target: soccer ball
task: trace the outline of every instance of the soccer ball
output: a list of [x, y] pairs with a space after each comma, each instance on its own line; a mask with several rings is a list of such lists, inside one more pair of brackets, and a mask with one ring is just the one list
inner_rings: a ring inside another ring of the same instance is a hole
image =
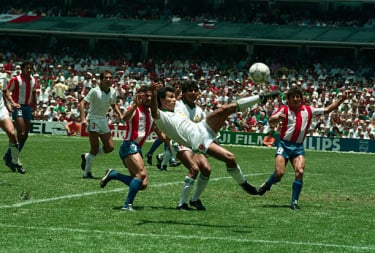
[[270, 75], [270, 71], [269, 67], [266, 64], [259, 62], [252, 64], [251, 67], [249, 69], [249, 73], [252, 80], [256, 83], [263, 83], [266, 81], [268, 81]]

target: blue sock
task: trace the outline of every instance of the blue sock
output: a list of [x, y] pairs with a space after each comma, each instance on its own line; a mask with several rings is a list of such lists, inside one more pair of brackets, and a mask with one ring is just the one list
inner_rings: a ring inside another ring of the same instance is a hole
[[134, 177], [122, 174], [114, 170], [110, 173], [110, 177], [111, 179], [115, 179], [120, 181], [127, 185], [127, 186], [131, 186], [130, 185]]
[[23, 142], [19, 142], [19, 151], [20, 153], [23, 148], [25, 143]]
[[291, 205], [297, 200], [298, 202], [299, 196], [300, 194], [302, 189], [303, 183], [303, 181], [295, 179], [292, 185], [292, 196]]
[[134, 198], [135, 200], [136, 195], [140, 188], [142, 184], [142, 182], [141, 180], [137, 178], [133, 178], [129, 186], [129, 190], [127, 198], [124, 205], [125, 206], [129, 204], [133, 204]]
[[[9, 162], [13, 161], [12, 160], [11, 153], [11, 151], [9, 147], [8, 149], [5, 155], [4, 154], [4, 159]], [[23, 142], [19, 142], [19, 153], [20, 153], [25, 143]]]
[[276, 176], [275, 171], [266, 182], [267, 189], [268, 188], [270, 189], [273, 184], [275, 184], [281, 180], [282, 179], [278, 179]]
[[7, 150], [7, 151], [4, 156], [3, 159], [7, 161], [8, 162], [12, 161], [11, 160], [11, 151], [9, 147]]
[[153, 143], [151, 147], [147, 153], [147, 154], [151, 154], [151, 156], [162, 143], [162, 140], [159, 138], [157, 138]]

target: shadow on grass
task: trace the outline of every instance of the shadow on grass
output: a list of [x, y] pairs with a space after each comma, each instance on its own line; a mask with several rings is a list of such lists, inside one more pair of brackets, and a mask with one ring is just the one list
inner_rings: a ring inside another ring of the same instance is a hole
[[[253, 228], [249, 226], [237, 225], [212, 224], [199, 222], [187, 222], [176, 220], [140, 220], [135, 224], [140, 226], [152, 224], [167, 225], [193, 226], [200, 227], [215, 228], [232, 229], [232, 232], [239, 233], [243, 233], [245, 234], [252, 233]], [[178, 212], [190, 213], [193, 212], [203, 212], [195, 209], [191, 209], [191, 211], [184, 211], [178, 210], [172, 207], [170, 207], [153, 206], [147, 208], [159, 209], [168, 210], [172, 210]], [[137, 211], [140, 211], [145, 209], [145, 207], [140, 207], [136, 206], [133, 208]], [[112, 208], [115, 210], [121, 210], [123, 206], [117, 206]], [[123, 211], [126, 212], [128, 211]]]
[[165, 221], [157, 220], [141, 220], [136, 224], [139, 225], [157, 224], [164, 225], [172, 225], [191, 226], [212, 228], [214, 228], [218, 229], [219, 228], [228, 229], [232, 229], [233, 232], [240, 233], [251, 233], [253, 228], [249, 226], [237, 225], [232, 225], [212, 224], [199, 222], [189, 222], [174, 220], [163, 220]]

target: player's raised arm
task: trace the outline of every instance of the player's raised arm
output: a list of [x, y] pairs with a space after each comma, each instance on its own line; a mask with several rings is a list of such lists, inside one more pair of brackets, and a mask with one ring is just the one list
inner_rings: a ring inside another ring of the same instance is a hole
[[338, 100], [337, 100], [333, 103], [329, 105], [324, 108], [324, 113], [327, 114], [336, 109], [340, 105], [347, 99], [350, 97], [351, 97], [351, 90], [347, 90], [341, 95], [340, 95]]
[[153, 82], [150, 87], [151, 93], [152, 91], [151, 108], [151, 112], [152, 116], [155, 120], [160, 118], [159, 108], [158, 107], [157, 91], [160, 87], [161, 88], [159, 83]]

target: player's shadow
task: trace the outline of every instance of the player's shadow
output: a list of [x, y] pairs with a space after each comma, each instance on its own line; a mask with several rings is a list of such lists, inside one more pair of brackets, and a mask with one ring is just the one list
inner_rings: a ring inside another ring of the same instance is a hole
[[240, 225], [229, 225], [215, 224], [192, 222], [187, 222], [176, 220], [162, 220], [164, 221], [158, 220], [141, 220], [135, 224], [141, 226], [150, 224], [169, 225], [175, 225], [188, 226], [205, 227], [218, 229], [219, 228], [228, 229], [232, 229], [233, 232], [240, 233], [252, 233], [253, 227]]
[[[150, 224], [171, 225], [192, 226], [202, 227], [219, 228], [228, 229], [232, 229], [233, 232], [240, 233], [252, 233], [253, 228], [249, 226], [237, 225], [224, 225], [204, 223], [188, 222], [181, 221], [175, 220], [141, 220], [135, 224], [141, 226]], [[150, 206], [146, 208], [158, 209], [169, 210], [173, 210], [177, 212], [183, 212], [173, 207], [154, 206]], [[137, 207], [132, 207], [137, 211], [144, 210], [145, 208], [146, 207], [135, 206]], [[187, 213], [194, 212], [203, 212], [195, 209], [191, 209], [190, 211], [186, 211]], [[112, 208], [115, 210], [121, 210], [123, 206], [117, 206]]]

